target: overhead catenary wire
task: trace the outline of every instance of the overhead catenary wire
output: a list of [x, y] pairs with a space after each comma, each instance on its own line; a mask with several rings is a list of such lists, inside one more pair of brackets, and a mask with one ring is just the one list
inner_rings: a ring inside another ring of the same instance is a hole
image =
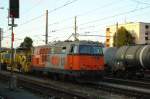
[[[112, 6], [112, 5], [119, 3], [116, 1], [118, 3], [116, 3], [113, 1], [114, 2], [110, 2], [100, 7], [95, 8], [86, 12], [75, 15], [77, 16], [81, 16], [79, 17], [84, 16], [86, 15], [94, 12], [98, 10], [99, 9], [100, 9]], [[60, 21], [52, 22], [54, 23], [49, 24], [49, 26], [55, 25], [61, 23], [65, 21], [69, 21], [69, 20], [74, 18], [74, 16], [73, 16], [66, 18]], [[120, 3], [120, 0], [119, 1]]]
[[129, 11], [123, 12], [110, 16], [105, 17], [91, 21], [89, 21], [78, 25], [82, 25], [82, 26], [86, 24], [97, 22], [98, 22], [105, 19], [112, 18], [117, 16], [121, 16], [122, 15], [131, 13], [141, 10], [145, 9], [150, 8], [150, 6], [146, 6], [146, 7], [139, 8], [137, 9], [133, 9]]
[[[50, 13], [64, 7], [78, 0], [73, 0], [73, 1], [65, 3], [64, 5], [54, 9], [54, 10], [49, 11], [49, 13]], [[20, 25], [23, 25], [35, 20], [43, 16], [44, 15], [39, 15], [41, 16], [38, 16], [34, 18], [23, 23]], [[10, 36], [8, 35], [4, 37], [6, 37], [6, 38]], [[9, 31], [9, 30], [8, 29], [8, 31]], [[16, 39], [16, 38], [15, 37], [15, 39]]]
[[[129, 11], [119, 13], [111, 16], [103, 17], [103, 18], [92, 21], [91, 21], [84, 23], [79, 24], [78, 26], [81, 26], [81, 28], [79, 29], [83, 30], [81, 29], [92, 28], [98, 26], [100, 25], [93, 25], [87, 26], [83, 28], [82, 27], [82, 26], [86, 24], [86, 25], [90, 23], [96, 23], [94, 22], [104, 21], [104, 19], [114, 18], [115, 17], [127, 14], [132, 13], [136, 11], [142, 10], [148, 8], [150, 8], [150, 6], [146, 6], [146, 7], [139, 8], [137, 9], [133, 9]], [[52, 30], [56, 32], [57, 31], [59, 31], [64, 29], [73, 28], [71, 25], [70, 27], [66, 27], [58, 29], [57, 29]]]
[[78, 36], [93, 36], [104, 37], [112, 37], [114, 36], [110, 36], [98, 35], [85, 35], [82, 34]]
[[[71, 1], [66, 3], [60, 6], [53, 9], [49, 11], [47, 12], [50, 13], [51, 13], [58, 10], [71, 4], [79, 0], [73, 0]], [[46, 14], [44, 13], [40, 15], [31, 19], [26, 21], [26, 22], [21, 23], [20, 26], [26, 25], [27, 24], [31, 22], [40, 18]]]
[[[114, 2], [110, 2], [100, 7], [97, 7], [91, 10], [75, 15], [77, 16], [81, 16], [79, 17], [84, 16], [86, 16], [84, 15], [90, 14], [98, 10], [101, 10], [103, 8], [109, 7], [120, 2], [120, 0], [119, 1], [117, 0], [116, 2], [112, 1]], [[62, 22], [67, 21], [74, 18], [74, 16], [71, 16], [71, 17], [63, 19], [64, 20], [54, 22], [48, 25], [51, 25], [49, 26], [53, 25], [58, 24]]]
[[[64, 29], [62, 27], [61, 30], [57, 29], [56, 32], [59, 30], [60, 31]], [[134, 12], [136, 11], [131, 10]], [[93, 21], [92, 23], [94, 23]], [[96, 27], [95, 25], [94, 27]], [[71, 26], [70, 28], [72, 28]], [[126, 12], [126, 14], [127, 14], [127, 13]], [[124, 14], [123, 13], [123, 15], [124, 15]], [[108, 15], [108, 17], [109, 17], [109, 16]], [[113, 18], [113, 17], [112, 16], [112, 18]], [[107, 19], [107, 18], [106, 17], [106, 19]], [[81, 24], [81, 26], [82, 26], [82, 25]], [[86, 30], [86, 27], [85, 28]]]
[[[88, 23], [93, 23], [98, 21], [103, 21], [104, 19], [112, 18], [117, 16], [124, 15], [124, 14], [128, 14], [132, 12], [139, 11], [139, 10], [142, 10], [150, 7], [150, 6], [143, 7], [138, 9], [132, 9], [133, 10], [127, 11], [127, 12], [118, 13], [119, 13], [111, 16], [105, 17], [94, 21], [87, 22], [86, 24], [88, 24]], [[58, 31], [65, 30], [65, 29], [70, 29], [73, 28], [73, 26], [68, 26], [69, 27], [59, 28], [59, 29], [51, 29], [51, 31], [48, 32], [58, 32]], [[94, 28], [100, 25], [94, 25], [92, 26], [91, 25], [83, 28], [81, 27], [81, 29], [80, 30], [86, 29], [85, 29], [90, 27], [90, 28]], [[80, 25], [83, 26], [83, 24], [79, 24], [79, 27]], [[85, 23], [84, 24], [85, 24]]]
[[[73, 1], [68, 1], [64, 4], [49, 11], [47, 12], [50, 13], [51, 13], [60, 9], [73, 3], [79, 0], [71, 0]], [[45, 15], [45, 14], [46, 13], [42, 14], [31, 19], [24, 22], [19, 25], [20, 26], [26, 25], [27, 24], [40, 18]], [[33, 29], [32, 28], [32, 30], [33, 30]]]
[[78, 14], [75, 16], [84, 16], [92, 13], [98, 10], [100, 10], [104, 8], [108, 8], [109, 7], [114, 6], [114, 5], [119, 3], [123, 1], [119, 0], [120, 1], [117, 0], [115, 2], [113, 1], [108, 3], [104, 5], [93, 9], [83, 13]]
[[[146, 7], [138, 8], [138, 9], [133, 9], [129, 11], [123, 12], [111, 16], [104, 17], [99, 19], [93, 20], [93, 21], [89, 21], [89, 22], [81, 23], [81, 24], [79, 24], [80, 27], [80, 25], [83, 26], [83, 25], [86, 25], [92, 23], [98, 22], [104, 20], [104, 19], [114, 18], [114, 17], [121, 16], [121, 15], [125, 15], [126, 14], [132, 13], [141, 10], [149, 8], [150, 6], [146, 6]], [[64, 29], [72, 28], [72, 26], [69, 27], [64, 27], [65, 28], [55, 29], [53, 31], [57, 32], [56, 31], [59, 31]], [[87, 27], [92, 27], [92, 26], [87, 26]], [[84, 28], [86, 28], [85, 26]], [[94, 26], [93, 26], [94, 27]], [[82, 28], [82, 27], [81, 28]]]
[[[113, 4], [113, 5], [118, 3], [117, 1], [118, 1], [118, 0], [115, 1], [115, 2], [113, 1], [113, 2], [110, 2], [100, 7], [98, 7], [86, 12], [78, 14], [77, 16], [83, 16], [96, 11], [96, 10], [98, 10], [98, 9], [106, 8], [107, 6], [110, 7]], [[69, 21], [69, 20], [74, 18], [74, 16], [71, 16], [71, 17], [64, 19], [60, 21], [57, 21], [49, 24], [48, 26], [52, 26], [52, 25], [55, 25], [64, 22], [64, 21]], [[76, 0], [72, 1], [72, 2], [70, 2], [69, 1], [66, 3], [66, 5], [70, 4], [76, 1]], [[56, 10], [62, 7], [61, 6], [55, 9], [52, 10], [50, 11], [49, 11], [49, 14], [52, 11]], [[33, 19], [33, 21], [44, 15], [39, 16], [35, 17], [35, 19]], [[29, 21], [26, 21], [26, 23], [23, 23], [23, 24], [26, 24], [31, 21], [30, 20]], [[57, 31], [63, 30], [61, 29]], [[37, 27], [38, 29], [40, 26]], [[33, 30], [33, 29], [30, 29]], [[120, 2], [120, 0], [119, 1]], [[117, 3], [116, 2], [117, 2]], [[63, 7], [63, 6], [62, 6]]]
[[[30, 8], [24, 12], [23, 11], [24, 16], [28, 15], [26, 14], [29, 13], [35, 8], [41, 4], [42, 3], [40, 2], [44, 0], [38, 0], [40, 1], [36, 1], [38, 2], [34, 5], [32, 5], [34, 6]], [[26, 18], [25, 16], [24, 18]]]
[[143, 1], [135, 0], [131, 0], [129, 1], [135, 2], [139, 4], [141, 4], [150, 5], [150, 3], [145, 2]]
[[[91, 10], [77, 15], [78, 16], [83, 16], [89, 13], [96, 11], [96, 10], [104, 8], [108, 6], [110, 7], [110, 5], [114, 4], [114, 2], [111, 2], [107, 4], [102, 6], [103, 7], [99, 7]], [[76, 1], [78, 0], [74, 0], [70, 2], [68, 2], [65, 4], [50, 11], [47, 13], [50, 13], [64, 7], [70, 4], [75, 2]], [[49, 26], [54, 25], [61, 23], [65, 21], [69, 21], [67, 20], [74, 18], [74, 16], [71, 16], [71, 17], [64, 19], [60, 21], [57, 21], [53, 23], [49, 24]], [[45, 15], [43, 14], [40, 15], [36, 17], [21, 24], [19, 25], [23, 25], [31, 22], [32, 21], [36, 20], [41, 17]], [[121, 0], [119, 0], [119, 1], [120, 1]], [[116, 4], [117, 3], [115, 3], [115, 4]]]

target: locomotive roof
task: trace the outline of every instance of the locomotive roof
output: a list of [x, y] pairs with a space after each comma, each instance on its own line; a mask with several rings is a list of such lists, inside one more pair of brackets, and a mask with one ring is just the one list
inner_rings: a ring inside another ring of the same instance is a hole
[[34, 48], [38, 48], [45, 47], [49, 47], [48, 43], [47, 45], [44, 45], [34, 46]]
[[35, 46], [35, 48], [48, 47], [46, 48], [53, 46], [67, 46], [73, 44], [78, 44], [76, 45], [82, 44], [91, 45], [89, 44], [98, 45], [102, 46], [102, 44], [98, 42], [90, 41], [56, 41], [51, 43], [50, 43], [46, 45]]
[[103, 45], [101, 43], [92, 41], [57, 41], [59, 42], [54, 42], [49, 45], [51, 46], [55, 46], [58, 45], [56, 46], [62, 45], [66, 45], [75, 44], [79, 45], [77, 44], [84, 44], [88, 45], [92, 44], [97, 45]]

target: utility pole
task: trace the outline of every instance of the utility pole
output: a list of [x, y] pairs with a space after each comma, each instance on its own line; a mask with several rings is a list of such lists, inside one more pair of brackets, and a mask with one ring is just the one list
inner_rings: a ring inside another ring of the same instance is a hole
[[45, 30], [46, 28], [45, 33], [45, 44], [48, 44], [48, 10], [46, 10], [46, 26]]
[[14, 38], [14, 28], [15, 26], [14, 21], [14, 17], [11, 17], [11, 24], [8, 25], [11, 26], [11, 76], [9, 86], [10, 90], [15, 90], [17, 87], [17, 79], [16, 75], [15, 75], [13, 70], [14, 68], [14, 50], [13, 46]]
[[2, 28], [0, 28], [0, 50], [2, 46]]
[[[2, 41], [1, 43], [2, 39], [2, 28], [0, 28], [0, 50], [2, 50], [2, 45], [1, 47]], [[0, 64], [0, 71], [1, 69], [1, 63]], [[1, 57], [0, 60], [1, 61]]]
[[116, 38], [115, 36], [116, 43], [117, 48], [118, 46], [118, 21], [116, 24]]
[[[2, 28], [0, 28], [0, 51], [2, 48], [1, 49], [2, 46]], [[4, 9], [4, 7], [0, 7], [0, 9]], [[1, 69], [1, 63], [0, 64], [0, 71]], [[1, 61], [1, 57], [0, 60]]]
[[13, 44], [14, 40], [14, 32], [13, 34], [14, 30], [13, 32], [14, 22], [14, 18], [12, 16], [11, 21], [12, 22], [11, 29], [11, 52], [12, 50], [11, 61], [12, 64], [11, 69], [11, 73], [13, 76], [13, 68], [14, 56]]
[[76, 21], [77, 17], [76, 15], [75, 18], [75, 28], [74, 29], [75, 33], [74, 38], [76, 42], [78, 40], [77, 35], [77, 19]]

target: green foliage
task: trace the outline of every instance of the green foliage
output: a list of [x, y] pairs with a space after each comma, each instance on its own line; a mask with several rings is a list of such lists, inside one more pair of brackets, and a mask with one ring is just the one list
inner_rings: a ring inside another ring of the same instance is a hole
[[26, 37], [22, 43], [20, 45], [21, 48], [25, 48], [30, 49], [33, 47], [32, 43], [33, 43], [32, 39], [30, 37]]
[[119, 47], [125, 45], [135, 44], [134, 39], [134, 38], [129, 31], [128, 31], [123, 27], [119, 28], [118, 30], [116, 35], [116, 32], [113, 38], [114, 44], [113, 45], [117, 47]]

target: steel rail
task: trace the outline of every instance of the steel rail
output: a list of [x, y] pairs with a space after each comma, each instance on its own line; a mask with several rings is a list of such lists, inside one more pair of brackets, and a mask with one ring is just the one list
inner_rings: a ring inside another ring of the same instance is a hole
[[[99, 95], [101, 94], [98, 92], [93, 88], [92, 92], [91, 90], [87, 88], [89, 90], [84, 89], [84, 86], [82, 89], [82, 86], [77, 86], [73, 84], [72, 85], [68, 83], [63, 83], [56, 81], [46, 81], [42, 79], [40, 79], [36, 77], [29, 77], [29, 75], [25, 76], [27, 75], [16, 74], [17, 78], [17, 85], [18, 87], [22, 87], [26, 89], [28, 89], [39, 94], [43, 95], [47, 97], [51, 97], [67, 99], [94, 99], [103, 98], [105, 99], [105, 96]], [[9, 72], [5, 72], [5, 73], [0, 72], [0, 80], [9, 81], [10, 77], [10, 73]]]
[[143, 79], [144, 80], [138, 79], [131, 79], [133, 80], [129, 79], [125, 79], [117, 78], [108, 77], [104, 77], [103, 81], [108, 82], [109, 82], [117, 84], [121, 84], [126, 85], [138, 87], [150, 89], [150, 81], [145, 80]]
[[[95, 87], [97, 89], [104, 90], [110, 92], [119, 93], [117, 94], [122, 94], [133, 97], [142, 98], [142, 99], [145, 98], [143, 99], [147, 98], [146, 99], [150, 97], [150, 87], [149, 89], [150, 83], [148, 83], [137, 81], [127, 80], [112, 78], [107, 78], [105, 77], [104, 79], [98, 82], [96, 81], [97, 82], [92, 81], [94, 82], [88, 82], [90, 85], [91, 86]], [[141, 85], [142, 84], [144, 85]]]

